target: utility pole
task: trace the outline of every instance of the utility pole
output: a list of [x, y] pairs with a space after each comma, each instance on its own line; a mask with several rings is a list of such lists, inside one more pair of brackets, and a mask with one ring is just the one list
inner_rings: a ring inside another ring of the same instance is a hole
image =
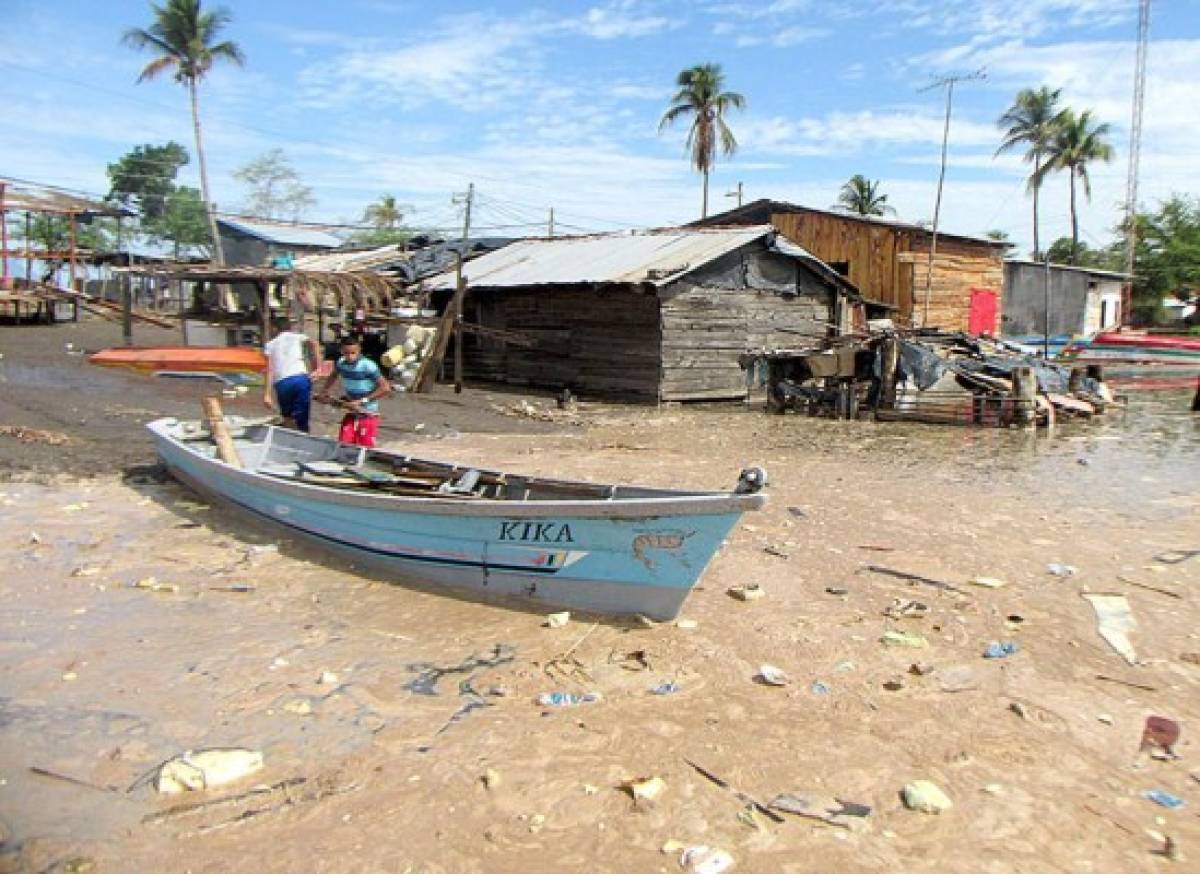
[[736, 197], [738, 209], [743, 206], [743, 184], [740, 180], [737, 184], [736, 191], [726, 192], [725, 197]]
[[932, 233], [928, 258], [925, 294], [922, 322], [922, 328], [928, 325], [932, 285], [933, 266], [936, 252], [941, 202], [947, 163], [948, 147], [948, 138], [952, 109], [953, 96], [955, 85], [959, 82], [986, 79], [985, 71], [981, 68], [973, 73], [939, 77], [926, 87], [919, 90], [923, 92], [944, 87], [946, 91], [946, 103], [939, 175], [933, 220]]
[[1147, 53], [1150, 16], [1150, 0], [1140, 0], [1137, 49], [1136, 54], [1127, 182], [1125, 230], [1125, 250], [1124, 269], [1129, 278], [1126, 283], [1127, 294], [1123, 294], [1121, 322], [1127, 323], [1132, 303], [1133, 274], [1135, 269], [1137, 229], [1136, 225], [1140, 154], [1145, 87]]
[[474, 194], [474, 182], [468, 184], [468, 189], [466, 193], [461, 195], [452, 195], [451, 200], [452, 205], [465, 204], [463, 231], [462, 234], [462, 240], [465, 244], [469, 237], [471, 217]]
[[554, 237], [555, 233], [555, 220], [554, 207], [549, 207], [548, 230], [548, 237]]

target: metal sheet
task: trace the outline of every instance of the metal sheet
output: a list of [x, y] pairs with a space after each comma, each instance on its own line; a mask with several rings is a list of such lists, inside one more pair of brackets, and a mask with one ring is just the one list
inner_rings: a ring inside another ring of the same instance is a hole
[[[468, 262], [463, 269], [469, 285], [475, 288], [505, 288], [592, 283], [597, 284], [642, 284], [660, 288], [732, 251], [774, 233], [770, 224], [740, 228], [656, 230], [611, 234], [523, 240]], [[438, 291], [454, 288], [454, 275], [448, 272], [431, 278], [427, 287]]]

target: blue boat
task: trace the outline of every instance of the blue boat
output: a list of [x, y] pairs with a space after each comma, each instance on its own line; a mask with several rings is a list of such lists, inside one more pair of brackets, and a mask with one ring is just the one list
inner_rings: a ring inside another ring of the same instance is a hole
[[731, 492], [686, 491], [539, 478], [413, 458], [400, 453], [358, 447], [265, 424], [225, 418], [232, 440], [233, 457], [224, 461], [205, 424], [163, 418], [147, 425], [169, 473], [196, 491], [278, 525], [394, 579], [427, 590], [450, 589], [531, 599], [543, 605], [609, 614], [640, 614], [656, 620], [672, 619], [742, 514], [763, 507], [766, 473], [757, 467], [745, 470]]

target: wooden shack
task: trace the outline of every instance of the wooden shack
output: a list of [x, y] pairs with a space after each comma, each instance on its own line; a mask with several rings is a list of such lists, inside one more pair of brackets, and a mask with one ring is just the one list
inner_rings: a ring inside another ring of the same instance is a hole
[[998, 330], [1004, 275], [1003, 256], [1010, 243], [938, 231], [931, 283], [926, 296], [932, 233], [925, 227], [895, 220], [813, 208], [782, 202], [762, 199], [694, 223], [693, 227], [712, 227], [772, 224], [778, 231], [848, 278], [866, 299], [891, 305], [902, 324], [993, 334]]
[[[523, 240], [464, 264], [466, 286], [465, 319], [484, 328], [464, 339], [465, 372], [468, 378], [645, 401], [738, 399], [747, 396], [746, 376], [737, 360], [745, 351], [812, 346], [866, 318], [862, 298], [850, 282], [800, 247], [780, 237], [769, 225], [734, 229], [666, 229], [625, 233]], [[436, 276], [426, 285], [435, 295], [455, 288], [454, 273]], [[488, 337], [487, 330], [519, 335], [531, 342], [519, 345]]]

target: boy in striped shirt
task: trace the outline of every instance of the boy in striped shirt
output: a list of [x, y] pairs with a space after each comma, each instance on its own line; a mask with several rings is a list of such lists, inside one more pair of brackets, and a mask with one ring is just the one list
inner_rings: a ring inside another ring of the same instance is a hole
[[375, 363], [362, 355], [360, 342], [354, 336], [347, 336], [341, 343], [341, 355], [321, 388], [320, 399], [328, 402], [333, 384], [340, 379], [342, 383], [344, 397], [341, 404], [347, 411], [342, 421], [338, 437], [339, 442], [374, 448], [379, 420], [378, 400], [391, 392], [391, 386]]

